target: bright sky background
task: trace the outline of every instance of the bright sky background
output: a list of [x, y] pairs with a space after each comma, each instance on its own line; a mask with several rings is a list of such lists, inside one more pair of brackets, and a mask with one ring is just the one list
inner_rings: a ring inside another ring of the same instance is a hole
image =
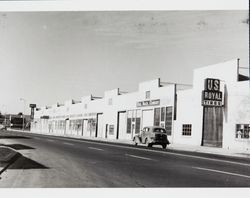
[[[0, 111], [4, 112], [17, 113], [23, 110], [23, 103], [19, 98], [26, 98], [27, 104], [35, 103], [39, 106], [50, 105], [70, 99], [79, 99], [83, 96], [91, 94], [99, 96], [103, 96], [104, 91], [120, 87], [122, 91], [136, 91], [139, 82], [154, 79], [160, 77], [163, 81], [192, 84], [192, 71], [196, 68], [236, 58], [241, 58], [241, 66], [248, 67], [248, 36], [248, 11], [139, 11], [105, 12], [101, 11], [91, 12], [0, 12], [0, 81], [1, 85], [0, 102]], [[30, 112], [27, 106], [26, 113]]]

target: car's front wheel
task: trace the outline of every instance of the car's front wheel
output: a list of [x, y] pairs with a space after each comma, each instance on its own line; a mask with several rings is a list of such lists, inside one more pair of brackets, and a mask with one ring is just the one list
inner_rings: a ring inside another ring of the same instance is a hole
[[145, 143], [148, 147], [152, 147], [152, 143], [149, 142], [148, 138], [146, 138]]

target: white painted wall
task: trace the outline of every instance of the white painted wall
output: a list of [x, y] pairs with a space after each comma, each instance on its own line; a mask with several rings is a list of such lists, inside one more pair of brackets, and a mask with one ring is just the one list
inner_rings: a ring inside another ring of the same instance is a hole
[[[247, 150], [250, 149], [250, 145], [249, 140], [243, 140], [235, 139], [235, 124], [250, 124], [250, 104], [249, 81], [237, 82], [237, 59], [197, 69], [194, 71], [193, 88], [177, 92], [177, 118], [173, 123], [172, 134], [169, 138], [172, 143], [195, 145], [200, 145], [202, 137], [203, 108], [201, 104], [201, 96], [204, 89], [204, 80], [207, 78], [217, 78], [221, 80], [220, 89], [225, 95], [225, 100], [223, 128], [223, 148]], [[59, 107], [56, 104], [49, 108], [42, 107], [40, 111], [35, 111], [34, 119], [38, 122], [31, 128], [36, 132], [44, 132], [48, 131], [47, 121], [42, 123], [39, 121], [41, 116], [46, 115], [50, 116], [50, 120], [80, 119], [85, 119], [96, 118], [96, 113], [103, 113], [102, 122], [102, 126], [99, 133], [104, 139], [105, 135], [106, 124], [114, 126], [114, 134], [108, 133], [108, 138], [115, 139], [117, 134], [117, 119], [118, 111], [139, 110], [145, 110], [152, 109], [157, 106], [136, 107], [137, 102], [146, 100], [146, 91], [150, 91], [150, 100], [160, 99], [160, 107], [174, 106], [174, 85], [170, 85], [161, 87], [159, 79], [140, 83], [138, 91], [121, 95], [117, 89], [106, 91], [103, 98], [93, 100], [91, 95], [82, 97], [81, 102], [76, 104], [72, 104], [72, 100], [65, 101], [63, 105]], [[192, 124], [192, 133], [191, 137], [182, 135], [182, 124]], [[132, 138], [126, 134], [126, 123], [123, 123], [119, 135], [120, 139]], [[84, 129], [84, 136], [90, 136], [89, 132]], [[124, 122], [127, 122], [127, 113], [123, 117]], [[64, 132], [56, 131], [61, 134]]]
[[[177, 120], [175, 123], [174, 143], [197, 145], [201, 144], [202, 129], [202, 125], [203, 109], [201, 105], [201, 94], [204, 89], [204, 80], [207, 78], [217, 78], [221, 80], [220, 90], [227, 95], [228, 95], [225, 99], [224, 115], [223, 126], [223, 148], [233, 149], [250, 150], [250, 140], [239, 140], [235, 139], [235, 128], [236, 124], [250, 124], [250, 104], [249, 85], [249, 81], [237, 82], [237, 59], [233, 60], [197, 69], [194, 72], [193, 88], [188, 90], [178, 92], [177, 113]], [[182, 124], [192, 124], [192, 137], [182, 136]]]

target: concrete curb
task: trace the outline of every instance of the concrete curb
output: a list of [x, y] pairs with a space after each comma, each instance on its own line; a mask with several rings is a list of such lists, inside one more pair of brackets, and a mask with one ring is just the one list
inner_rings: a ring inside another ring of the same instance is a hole
[[14, 149], [4, 146], [0, 146], [0, 151], [1, 153], [1, 149], [7, 151], [7, 154], [6, 155], [1, 157], [0, 159], [0, 163], [4, 164], [3, 165], [3, 167], [0, 167], [0, 175], [13, 163], [22, 155]]

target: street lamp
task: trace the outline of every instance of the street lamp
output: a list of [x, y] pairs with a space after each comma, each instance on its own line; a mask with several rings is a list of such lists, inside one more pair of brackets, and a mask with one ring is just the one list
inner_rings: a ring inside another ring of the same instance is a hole
[[19, 98], [21, 99], [19, 100], [24, 102], [23, 115], [22, 116], [23, 120], [22, 124], [23, 122], [22, 126], [22, 130], [24, 131], [24, 118], [25, 112], [26, 100], [23, 98]]

